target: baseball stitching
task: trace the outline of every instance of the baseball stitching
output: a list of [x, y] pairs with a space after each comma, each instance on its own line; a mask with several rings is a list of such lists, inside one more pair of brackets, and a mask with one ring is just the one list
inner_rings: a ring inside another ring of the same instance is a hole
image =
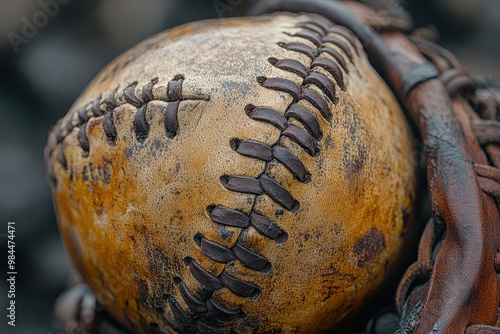
[[[264, 88], [285, 92], [292, 95], [293, 101], [283, 114], [272, 108], [247, 105], [245, 112], [250, 119], [271, 124], [282, 132], [275, 145], [270, 146], [261, 142], [234, 138], [230, 143], [233, 150], [242, 155], [265, 161], [266, 165], [263, 172], [256, 178], [237, 175], [223, 175], [220, 180], [222, 185], [230, 191], [253, 194], [257, 196], [267, 195], [276, 203], [288, 211], [296, 212], [300, 205], [288, 190], [266, 174], [272, 160], [281, 163], [299, 182], [306, 183], [310, 181], [311, 175], [297, 156], [279, 143], [285, 136], [299, 145], [311, 156], [316, 156], [320, 150], [318, 141], [322, 138], [322, 132], [317, 117], [297, 103], [301, 100], [306, 100], [316, 108], [327, 121], [331, 121], [332, 115], [326, 99], [337, 105], [338, 99], [335, 89], [335, 84], [345, 91], [345, 84], [341, 68], [348, 74], [348, 69], [343, 55], [335, 49], [327, 45], [332, 44], [340, 48], [352, 63], [353, 55], [350, 48], [338, 35], [349, 41], [354, 50], [358, 52], [354, 35], [347, 29], [321, 21], [303, 23], [299, 25], [302, 30], [291, 36], [301, 38], [314, 43], [315, 49], [301, 42], [279, 43], [285, 49], [307, 55], [312, 61], [310, 67], [294, 59], [283, 59], [269, 58], [270, 64], [280, 69], [297, 74], [303, 79], [302, 85], [298, 85], [288, 79], [258, 77], [257, 81]], [[194, 278], [203, 286], [208, 288], [203, 297], [195, 297], [180, 278], [175, 279], [185, 302], [194, 314], [190, 314], [183, 309], [173, 297], [169, 296], [167, 300], [174, 316], [181, 322], [183, 327], [220, 333], [227, 333], [211, 327], [202, 319], [229, 321], [245, 316], [240, 310], [228, 308], [218, 303], [211, 297], [214, 292], [225, 287], [238, 296], [249, 298], [258, 298], [261, 289], [256, 285], [229, 275], [226, 271], [228, 264], [237, 260], [247, 267], [256, 271], [267, 271], [271, 265], [265, 257], [243, 246], [240, 241], [246, 229], [251, 226], [261, 234], [277, 242], [285, 242], [288, 236], [275, 222], [255, 210], [256, 198], [249, 214], [223, 206], [212, 206], [207, 209], [213, 222], [217, 224], [241, 228], [240, 233], [234, 246], [229, 248], [198, 235], [194, 238], [204, 255], [217, 262], [226, 264], [220, 275], [215, 276], [207, 271], [192, 258], [186, 258], [185, 262]], [[335, 82], [320, 72], [313, 72], [316, 67], [321, 67], [333, 76]], [[323, 97], [308, 87], [315, 84], [323, 93]], [[292, 117], [304, 126], [305, 130], [291, 123]], [[336, 62], [327, 57], [320, 56], [324, 53], [329, 54]]]
[[[259, 77], [257, 81], [262, 87], [287, 93], [293, 97], [293, 101], [283, 113], [269, 107], [258, 107], [248, 104], [244, 111], [250, 119], [270, 124], [280, 130], [280, 138], [272, 147], [262, 142], [235, 138], [230, 141], [231, 148], [240, 155], [265, 161], [266, 165], [262, 173], [256, 178], [237, 175], [223, 175], [220, 179], [222, 186], [231, 191], [257, 195], [249, 214], [220, 205], [213, 205], [207, 208], [208, 215], [215, 224], [241, 228], [236, 242], [230, 249], [197, 233], [194, 238], [204, 255], [214, 261], [226, 264], [220, 275], [214, 276], [190, 257], [183, 259], [194, 278], [207, 288], [203, 296], [196, 297], [179, 277], [173, 278], [181, 295], [192, 312], [186, 312], [170, 294], [165, 299], [177, 321], [173, 322], [165, 313], [164, 318], [175, 329], [227, 333], [208, 325], [216, 320], [229, 321], [245, 316], [240, 310], [227, 308], [211, 298], [215, 291], [225, 287], [238, 296], [257, 299], [261, 292], [257, 285], [229, 275], [226, 271], [228, 264], [237, 260], [252, 270], [264, 272], [270, 269], [271, 265], [265, 257], [243, 246], [240, 241], [245, 231], [251, 226], [264, 236], [278, 243], [286, 242], [288, 235], [273, 220], [255, 211], [257, 197], [266, 195], [283, 208], [291, 212], [297, 212], [300, 204], [287, 189], [266, 174], [271, 162], [281, 163], [299, 182], [306, 183], [310, 181], [311, 175], [297, 156], [279, 143], [285, 137], [301, 146], [312, 157], [320, 153], [319, 141], [322, 137], [321, 127], [316, 116], [297, 103], [301, 100], [307, 101], [319, 111], [324, 119], [330, 122], [333, 117], [327, 102], [338, 103], [336, 87], [345, 90], [343, 71], [349, 74], [344, 55], [352, 62], [353, 55], [345, 40], [358, 52], [355, 35], [345, 28], [319, 19], [299, 24], [300, 31], [294, 34], [285, 34], [311, 42], [314, 47], [302, 42], [277, 43], [283, 49], [304, 54], [312, 60], [310, 66], [294, 59], [267, 59], [272, 66], [298, 75], [304, 80], [298, 85], [288, 79]], [[182, 93], [183, 75], [177, 75], [169, 83], [165, 96], [154, 96], [153, 89], [158, 82], [158, 77], [152, 80], [141, 88], [136, 81], [119, 93], [116, 89], [105, 99], [99, 98], [77, 110], [66, 121], [62, 120], [56, 126], [45, 151], [50, 181], [56, 186], [56, 177], [50, 159], [54, 153], [58, 162], [67, 170], [68, 166], [63, 147], [63, 141], [74, 129], [78, 129], [78, 139], [84, 157], [88, 156], [90, 147], [86, 132], [87, 123], [94, 118], [103, 117], [103, 129], [109, 145], [114, 146], [117, 136], [112, 115], [117, 107], [128, 104], [138, 109], [134, 119], [134, 128], [137, 140], [142, 142], [148, 137], [149, 125], [145, 118], [148, 103], [155, 100], [169, 102], [165, 110], [165, 131], [168, 138], [174, 138], [179, 129], [177, 114], [180, 102], [187, 100], [210, 100], [207, 96], [186, 99]], [[319, 71], [313, 71], [320, 67], [333, 77], [334, 81]], [[304, 129], [291, 123], [291, 118], [303, 124]], [[318, 94], [310, 85], [318, 87], [325, 95]], [[342, 53], [328, 45], [335, 45]], [[334, 60], [322, 54], [329, 54]]]
[[137, 109], [134, 121], [134, 128], [137, 140], [142, 142], [146, 139], [149, 132], [149, 125], [146, 121], [145, 117], [148, 104], [153, 101], [169, 102], [165, 111], [165, 130], [168, 138], [173, 138], [177, 133], [179, 126], [177, 118], [177, 114], [181, 101], [208, 101], [209, 97], [202, 94], [196, 94], [199, 96], [183, 96], [182, 86], [184, 79], [184, 75], [176, 75], [168, 84], [167, 89], [156, 96], [153, 90], [158, 81], [158, 77], [153, 79], [142, 87], [138, 87], [137, 81], [129, 85], [119, 93], [117, 88], [104, 98], [98, 98], [75, 111], [69, 118], [59, 121], [53, 130], [54, 136], [50, 137], [45, 153], [45, 158], [48, 168], [48, 176], [54, 187], [57, 182], [54, 169], [50, 159], [55, 151], [57, 160], [66, 171], [68, 167], [63, 144], [64, 140], [71, 134], [74, 129], [78, 129], [78, 140], [83, 152], [83, 157], [88, 157], [90, 146], [86, 130], [89, 120], [103, 116], [103, 129], [109, 145], [114, 146], [117, 136], [113, 115], [116, 109], [121, 106], [127, 104]]

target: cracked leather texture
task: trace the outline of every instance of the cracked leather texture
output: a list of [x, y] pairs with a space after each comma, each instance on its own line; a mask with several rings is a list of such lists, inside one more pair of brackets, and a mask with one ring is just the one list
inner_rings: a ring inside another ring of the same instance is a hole
[[[199, 331], [261, 333], [276, 330], [283, 332], [315, 333], [332, 328], [348, 314], [356, 311], [397, 266], [410, 231], [416, 185], [413, 139], [403, 114], [393, 94], [369, 64], [358, 40], [349, 40], [344, 33], [323, 31], [331, 24], [316, 16], [279, 14], [257, 18], [213, 20], [184, 25], [151, 38], [117, 58], [97, 76], [50, 135], [46, 156], [60, 231], [75, 266], [95, 292], [98, 300], [115, 318], [134, 332], [195, 332]], [[303, 108], [316, 119], [322, 136], [295, 118], [263, 113], [271, 109], [284, 116], [294, 105]], [[320, 56], [334, 62], [342, 70], [344, 90], [326, 67], [312, 65]], [[328, 107], [329, 119], [304, 96], [311, 89]], [[325, 47], [335, 50], [345, 63], [345, 70], [334, 56], [323, 51]], [[303, 36], [303, 29], [319, 38]], [[304, 51], [304, 46], [313, 51], [312, 58]], [[280, 69], [275, 62], [288, 59]]]

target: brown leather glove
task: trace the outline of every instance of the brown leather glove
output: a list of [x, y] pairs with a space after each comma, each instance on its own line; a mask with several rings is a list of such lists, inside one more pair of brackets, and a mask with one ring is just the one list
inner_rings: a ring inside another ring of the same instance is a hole
[[126, 330], [122, 329], [120, 325], [113, 320], [96, 302], [96, 297], [88, 285], [79, 280], [74, 282], [71, 286], [58, 297], [55, 304], [55, 328], [57, 333], [78, 334], [104, 333], [109, 334], [125, 334]]

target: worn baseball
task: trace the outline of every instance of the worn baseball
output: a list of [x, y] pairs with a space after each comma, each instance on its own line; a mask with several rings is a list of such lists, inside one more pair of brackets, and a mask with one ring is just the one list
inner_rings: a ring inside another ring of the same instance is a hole
[[46, 156], [60, 232], [75, 266], [96, 294], [98, 300], [118, 321], [135, 333], [314, 333], [333, 328], [347, 315], [355, 312], [395, 269], [405, 243], [416, 187], [411, 133], [402, 112], [391, 91], [371, 67], [357, 38], [347, 29], [313, 15], [276, 14], [257, 18], [214, 20], [189, 24], [164, 32], [136, 46], [106, 67], [91, 83], [64, 118], [59, 121], [50, 134]]

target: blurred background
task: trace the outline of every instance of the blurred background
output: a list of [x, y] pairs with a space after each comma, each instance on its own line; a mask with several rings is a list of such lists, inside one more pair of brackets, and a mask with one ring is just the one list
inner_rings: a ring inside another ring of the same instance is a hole
[[[67, 112], [72, 103], [97, 72], [118, 55], [145, 38], [171, 27], [196, 20], [243, 15], [251, 0], [16, 0], [2, 0], [0, 6], [0, 261], [0, 333], [54, 333], [52, 316], [54, 300], [64, 289], [70, 269], [70, 263], [59, 239], [52, 203], [50, 189], [46, 181], [43, 152], [47, 134], [52, 125]], [[407, 0], [404, 4], [420, 26], [431, 26], [439, 32], [439, 42], [455, 54], [470, 74], [491, 76], [499, 81], [500, 75], [500, 0]], [[7, 264], [6, 234], [8, 221], [16, 221], [16, 268], [18, 273], [16, 284], [16, 327], [7, 326], [6, 312], [7, 304], [6, 268]]]

